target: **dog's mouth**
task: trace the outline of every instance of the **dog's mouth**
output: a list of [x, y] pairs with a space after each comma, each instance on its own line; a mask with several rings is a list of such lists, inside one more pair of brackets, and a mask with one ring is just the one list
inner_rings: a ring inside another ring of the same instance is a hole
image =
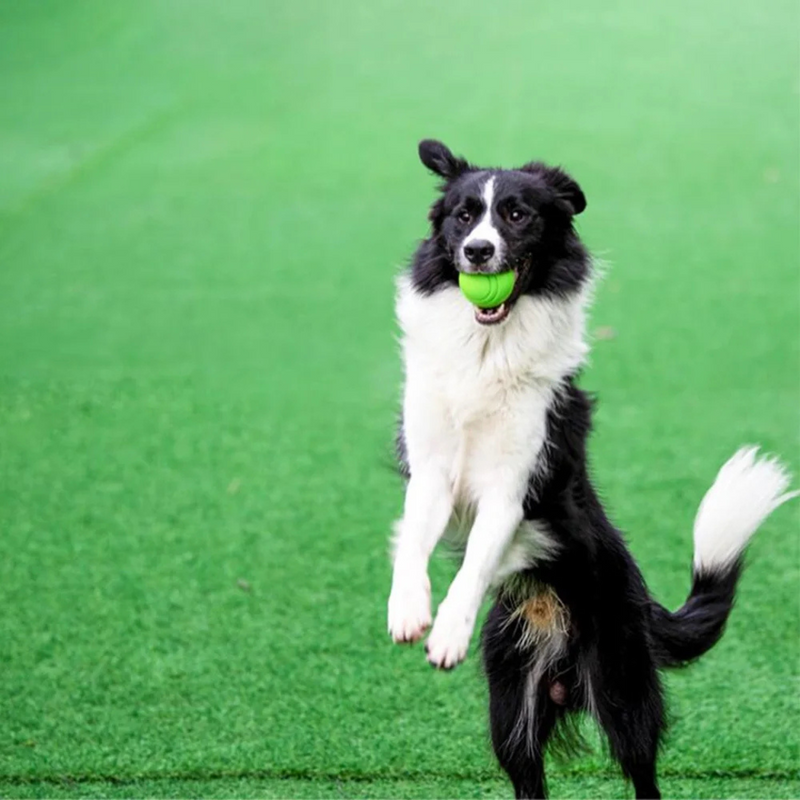
[[517, 260], [512, 268], [515, 275], [514, 287], [511, 294], [504, 302], [497, 306], [489, 308], [482, 308], [475, 305], [475, 318], [478, 323], [484, 325], [495, 325], [504, 321], [509, 315], [522, 291], [522, 284], [530, 264], [530, 257]]
[[475, 307], [475, 318], [478, 323], [485, 325], [494, 325], [506, 319], [511, 311], [511, 305], [508, 300], [498, 306], [491, 308], [485, 308]]

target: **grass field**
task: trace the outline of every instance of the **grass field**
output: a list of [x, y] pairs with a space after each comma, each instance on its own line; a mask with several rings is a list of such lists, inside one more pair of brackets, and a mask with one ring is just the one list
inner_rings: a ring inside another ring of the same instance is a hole
[[[800, 303], [797, 4], [713, 0], [459, 3], [163, 0], [0, 2], [0, 796], [13, 797], [505, 797], [510, 794], [487, 746], [484, 688], [474, 653], [454, 674], [432, 673], [419, 650], [394, 648], [385, 633], [388, 530], [402, 500], [391, 457], [400, 375], [393, 321], [393, 277], [424, 232], [434, 183], [416, 160], [416, 140], [435, 135], [475, 161], [510, 165], [537, 157], [567, 166], [590, 199], [580, 230], [608, 267], [595, 304], [591, 330], [601, 329], [582, 384], [601, 395], [592, 453], [597, 481], [657, 597], [674, 608], [688, 591], [693, 511], [719, 466], [741, 442], [760, 442], [798, 468]], [[798, 755], [798, 504], [776, 512], [756, 540], [727, 636], [698, 666], [668, 679], [674, 725], [662, 762], [662, 789], [671, 797], [798, 797]], [[550, 765], [554, 796], [631, 796], [600, 747], [576, 761]], [[454, 566], [442, 557], [433, 565], [434, 594], [441, 599]]]

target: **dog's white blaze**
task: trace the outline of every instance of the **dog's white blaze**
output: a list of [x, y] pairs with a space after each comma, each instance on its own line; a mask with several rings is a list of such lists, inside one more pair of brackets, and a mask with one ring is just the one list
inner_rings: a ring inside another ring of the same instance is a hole
[[[523, 523], [522, 507], [530, 477], [542, 464], [547, 414], [565, 377], [578, 369], [587, 354], [584, 333], [588, 289], [565, 298], [550, 299], [521, 296], [508, 320], [499, 326], [487, 327], [475, 322], [473, 308], [456, 287], [446, 287], [427, 297], [415, 291], [407, 275], [400, 278], [397, 305], [405, 367], [404, 435], [411, 474], [403, 517], [397, 525], [394, 592], [421, 597], [428, 557], [452, 517], [473, 520], [463, 563], [438, 611], [428, 642], [429, 660], [440, 666], [453, 666], [464, 658], [481, 601], [489, 586], [512, 570], [523, 568], [523, 560], [552, 555], [544, 533]], [[394, 637], [399, 638], [414, 624], [393, 613], [389, 623]]]
[[711, 571], [727, 567], [740, 555], [757, 529], [770, 513], [783, 503], [800, 494], [800, 492], [786, 492], [791, 478], [781, 463], [774, 458], [757, 456], [758, 447], [750, 446], [741, 448], [721, 468], [713, 484], [704, 497], [697, 512], [694, 527], [694, 566], [696, 572]]
[[492, 176], [487, 179], [482, 190], [482, 197], [485, 208], [484, 212], [478, 224], [468, 235], [464, 240], [459, 251], [459, 265], [465, 271], [470, 271], [474, 268], [464, 253], [464, 248], [473, 242], [482, 240], [490, 242], [496, 248], [493, 256], [485, 266], [491, 269], [500, 265], [505, 257], [505, 242], [492, 221], [492, 209], [495, 191], [496, 179]]

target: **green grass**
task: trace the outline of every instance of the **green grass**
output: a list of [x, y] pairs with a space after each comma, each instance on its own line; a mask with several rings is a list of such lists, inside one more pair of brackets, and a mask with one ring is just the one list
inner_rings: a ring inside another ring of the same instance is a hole
[[[675, 607], [687, 593], [693, 511], [719, 465], [742, 442], [761, 442], [797, 467], [800, 333], [797, 9], [794, 3], [692, 2], [476, 3], [159, 0], [0, 2], [0, 791], [2, 796], [415, 797], [510, 795], [487, 745], [484, 688], [474, 656], [453, 674], [433, 674], [418, 649], [395, 649], [385, 635], [388, 530], [401, 505], [401, 484], [392, 471], [391, 447], [400, 376], [392, 313], [393, 276], [423, 234], [434, 183], [415, 158], [416, 140], [435, 135], [475, 161], [510, 165], [537, 157], [566, 165], [590, 198], [579, 228], [608, 266], [591, 321], [616, 333], [599, 339], [582, 384], [602, 397], [592, 449], [596, 477], [656, 596]], [[756, 539], [727, 636], [698, 666], [667, 678], [674, 726], [662, 761], [664, 793], [674, 797], [797, 797], [798, 785], [798, 508], [781, 508]], [[600, 749], [574, 762], [550, 765], [554, 796], [631, 796]], [[453, 566], [444, 557], [433, 564], [434, 593], [441, 598]]]

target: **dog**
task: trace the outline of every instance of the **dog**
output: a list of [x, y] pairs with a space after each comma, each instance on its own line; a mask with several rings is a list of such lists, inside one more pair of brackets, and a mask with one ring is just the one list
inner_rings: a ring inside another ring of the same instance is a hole
[[[553, 734], [568, 734], [575, 712], [588, 712], [607, 734], [611, 751], [639, 798], [660, 798], [655, 763], [666, 723], [659, 669], [689, 664], [719, 640], [729, 615], [747, 541], [773, 510], [798, 493], [788, 493], [789, 475], [777, 459], [759, 456], [756, 447], [743, 447], [723, 466], [701, 503], [694, 525], [693, 584], [685, 605], [672, 613], [652, 598], [622, 536], [609, 521], [590, 479], [586, 451], [593, 401], [575, 382], [587, 355], [585, 316], [592, 289], [593, 263], [572, 222], [587, 206], [581, 186], [563, 170], [534, 161], [514, 170], [477, 168], [434, 139], [419, 144], [419, 159], [443, 182], [429, 212], [430, 232], [399, 279], [396, 304], [405, 374], [402, 413], [397, 439], [398, 463], [407, 480], [403, 513], [394, 530], [392, 583], [388, 604], [388, 630], [394, 642], [415, 643], [430, 629], [425, 648], [429, 663], [450, 670], [465, 658], [482, 601], [491, 589], [495, 598], [482, 632], [483, 662], [489, 685], [491, 737], [496, 756], [512, 782], [516, 798], [546, 797], [544, 751]], [[461, 564], [432, 622], [428, 559], [445, 533], [463, 549]], [[475, 308], [458, 289], [459, 273], [498, 273], [514, 270], [514, 291], [494, 308]]]

